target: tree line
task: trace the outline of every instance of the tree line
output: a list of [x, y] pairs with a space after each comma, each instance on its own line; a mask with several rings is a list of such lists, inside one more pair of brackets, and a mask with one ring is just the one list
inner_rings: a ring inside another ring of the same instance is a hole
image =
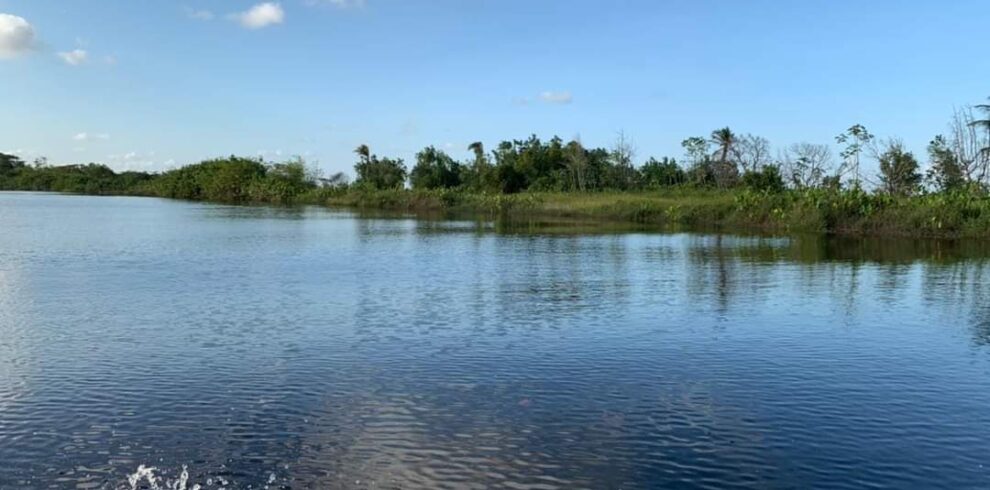
[[48, 191], [95, 195], [136, 195], [230, 203], [260, 202], [277, 203], [292, 203], [300, 196], [319, 187], [318, 175], [300, 159], [280, 163], [266, 162], [259, 158], [230, 157], [210, 160], [159, 173], [127, 171], [118, 173], [101, 164], [50, 166], [42, 159], [29, 165], [16, 156], [0, 153], [0, 190]]
[[[990, 187], [990, 103], [955, 111], [946, 134], [936, 135], [927, 145], [927, 167], [897, 138], [879, 139], [858, 123], [834, 138], [841, 149], [837, 159], [827, 144], [797, 143], [773, 152], [768, 139], [750, 134], [740, 134], [727, 127], [714, 130], [708, 137], [696, 136], [682, 140], [683, 156], [680, 161], [672, 157], [650, 158], [637, 167], [633, 164], [635, 149], [621, 133], [612, 148], [585, 148], [578, 139], [567, 142], [556, 136], [545, 142], [535, 135], [523, 140], [504, 141], [487, 154], [481, 141], [467, 146], [475, 158], [461, 163], [433, 145], [417, 153], [411, 171], [402, 160], [376, 156], [366, 144], [357, 147], [356, 186], [375, 189], [403, 189], [407, 183], [414, 189], [459, 189], [476, 192], [513, 193], [525, 191], [626, 191], [678, 186], [725, 189], [742, 187], [772, 192], [793, 189], [824, 188], [831, 189], [873, 187], [879, 192], [907, 196], [927, 191], [986, 190]], [[874, 160], [879, 170], [876, 175], [864, 175], [861, 169], [864, 159]]]
[[[102, 164], [51, 166], [43, 158], [29, 164], [14, 155], [0, 153], [0, 190], [31, 190], [94, 194], [129, 194], [224, 202], [318, 202], [320, 196], [331, 192], [412, 188], [416, 190], [452, 189], [471, 193], [510, 194], [527, 191], [560, 192], [631, 191], [677, 187], [716, 189], [748, 189], [772, 194], [789, 189], [862, 189], [867, 186], [887, 195], [909, 196], [921, 193], [964, 191], [986, 193], [990, 188], [990, 103], [955, 110], [946, 133], [935, 136], [927, 146], [927, 167], [897, 139], [879, 139], [858, 123], [834, 138], [841, 152], [836, 156], [828, 144], [798, 143], [773, 151], [767, 138], [737, 132], [727, 127], [714, 130], [710, 135], [689, 137], [682, 141], [683, 157], [649, 158], [637, 167], [635, 147], [621, 133], [611, 148], [587, 148], [577, 139], [566, 142], [557, 136], [545, 141], [534, 135], [526, 139], [503, 141], [488, 152], [480, 141], [467, 146], [473, 158], [461, 162], [432, 145], [417, 153], [411, 170], [401, 158], [379, 157], [365, 144], [356, 148], [355, 181], [351, 184], [342, 172], [325, 178], [300, 159], [277, 163], [255, 158], [230, 157], [206, 161], [159, 173], [117, 172]], [[863, 175], [862, 161], [873, 160], [879, 171], [874, 175]]]

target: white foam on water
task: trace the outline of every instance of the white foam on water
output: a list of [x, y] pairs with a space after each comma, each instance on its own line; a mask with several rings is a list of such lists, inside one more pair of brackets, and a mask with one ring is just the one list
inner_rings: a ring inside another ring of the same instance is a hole
[[183, 466], [180, 474], [177, 479], [166, 479], [161, 476], [155, 476], [159, 468], [140, 465], [136, 471], [128, 476], [128, 481], [130, 490], [138, 490], [139, 486], [146, 482], [148, 486], [151, 490], [202, 490], [202, 486], [198, 484], [189, 486], [189, 476], [187, 467]]
[[[170, 479], [164, 476], [165, 472], [156, 467], [140, 465], [135, 472], [127, 477], [128, 486], [119, 488], [118, 490], [139, 490], [143, 489], [156, 490], [224, 490], [230, 488], [231, 482], [220, 476], [211, 477], [207, 479], [205, 485], [195, 483], [190, 485], [188, 467], [184, 464], [178, 478]], [[270, 472], [267, 481], [260, 489], [271, 489], [278, 479], [275, 472]], [[251, 489], [260, 487], [247, 487]]]

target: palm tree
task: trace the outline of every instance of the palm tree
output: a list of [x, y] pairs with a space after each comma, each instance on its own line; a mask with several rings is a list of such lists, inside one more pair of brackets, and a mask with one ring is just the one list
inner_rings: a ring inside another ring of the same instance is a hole
[[486, 162], [484, 147], [482, 142], [478, 141], [469, 144], [467, 149], [474, 152], [475, 159], [470, 171], [466, 173], [466, 182], [471, 189], [480, 190], [484, 188], [486, 184], [487, 175], [489, 174], [487, 160]]
[[484, 157], [484, 150], [483, 143], [479, 141], [480, 142], [473, 142], [468, 146], [468, 150], [473, 151], [475, 155], [475, 164], [478, 165], [483, 161]]
[[729, 154], [736, 141], [736, 136], [729, 127], [726, 127], [712, 131], [711, 140], [717, 147], [717, 152], [719, 155], [719, 162], [723, 164], [727, 163]]
[[719, 186], [724, 187], [728, 185], [731, 180], [735, 178], [737, 171], [734, 166], [730, 161], [729, 156], [733, 149], [738, 139], [728, 126], [712, 132], [711, 138], [711, 142], [715, 144], [717, 148], [716, 152], [719, 156], [717, 169], [715, 173], [716, 180]]
[[359, 157], [363, 163], [367, 163], [370, 158], [370, 151], [369, 147], [365, 144], [360, 144], [354, 151]]

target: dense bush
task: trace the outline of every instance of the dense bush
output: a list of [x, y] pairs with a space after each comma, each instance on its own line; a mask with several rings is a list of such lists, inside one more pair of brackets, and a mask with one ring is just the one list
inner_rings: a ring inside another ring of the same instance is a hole
[[380, 158], [376, 155], [371, 154], [369, 148], [365, 145], [361, 145], [354, 151], [359, 157], [359, 162], [354, 166], [357, 176], [356, 185], [368, 189], [399, 189], [405, 186], [407, 172], [403, 159]]
[[455, 161], [445, 153], [431, 146], [416, 154], [417, 163], [410, 173], [410, 183], [413, 189], [428, 189], [455, 188], [460, 186], [463, 172], [462, 165]]
[[665, 157], [661, 160], [657, 160], [652, 157], [640, 168], [643, 183], [646, 187], [653, 188], [657, 188], [684, 185], [687, 181], [687, 176], [683, 169], [682, 170], [675, 160]]
[[0, 154], [0, 190], [20, 190], [61, 192], [100, 195], [136, 193], [139, 187], [152, 179], [153, 175], [142, 172], [128, 172], [116, 173], [107, 166], [98, 164], [55, 166], [36, 165], [31, 167], [13, 156]]
[[768, 165], [759, 170], [750, 170], [743, 174], [742, 181], [744, 187], [754, 190], [771, 193], [777, 193], [785, 191], [785, 184], [779, 167], [775, 165]]

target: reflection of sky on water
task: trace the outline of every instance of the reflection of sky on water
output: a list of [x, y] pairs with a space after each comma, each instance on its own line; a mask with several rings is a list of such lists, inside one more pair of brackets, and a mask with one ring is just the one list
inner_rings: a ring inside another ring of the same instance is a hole
[[928, 486], [969, 486], [986, 481], [978, 461], [990, 446], [990, 381], [985, 349], [990, 323], [982, 246], [964, 243], [890, 242], [650, 233], [524, 232], [483, 223], [368, 218], [316, 209], [237, 208], [153, 200], [0, 194], [0, 264], [0, 461], [0, 481], [28, 486], [117, 483], [141, 464], [190, 469], [194, 482], [217, 476], [257, 486], [272, 473], [295, 489], [360, 486], [565, 488], [684, 483], [693, 486], [819, 486], [855, 488], [851, 472], [863, 481]]

